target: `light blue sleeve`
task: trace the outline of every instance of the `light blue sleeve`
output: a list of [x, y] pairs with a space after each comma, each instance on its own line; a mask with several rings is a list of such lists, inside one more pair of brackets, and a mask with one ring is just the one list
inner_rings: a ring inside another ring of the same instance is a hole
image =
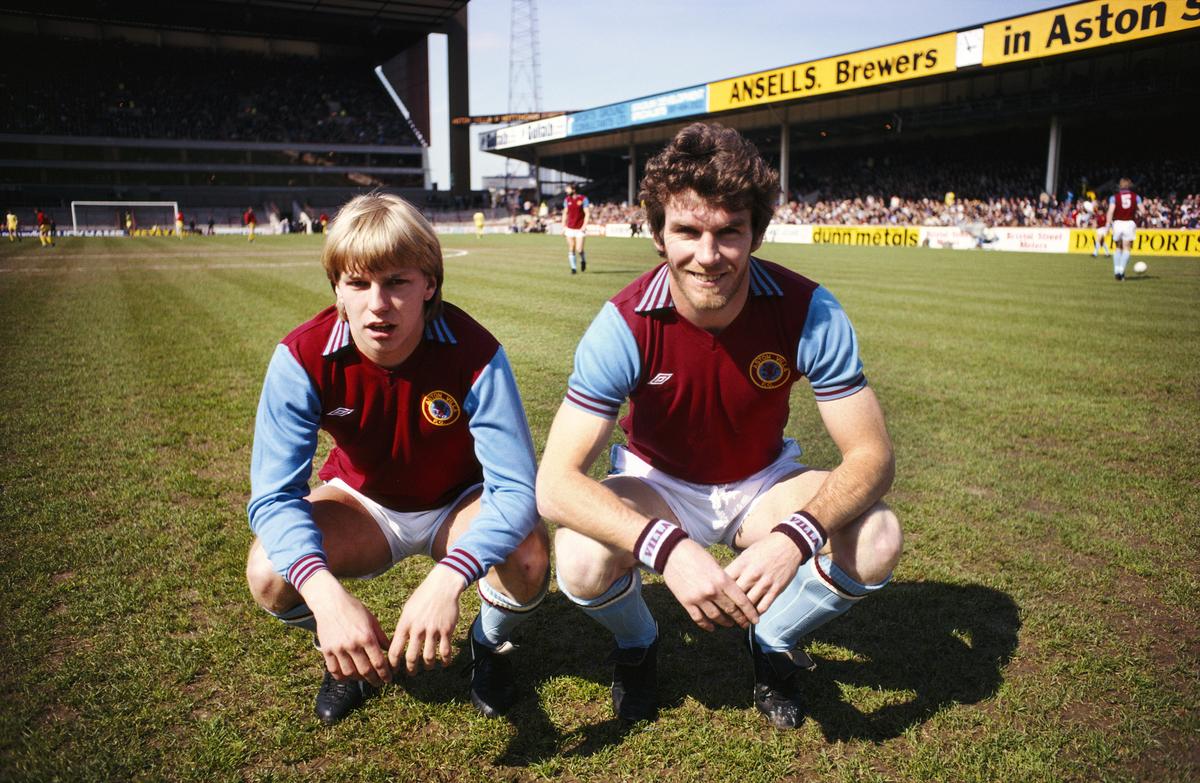
[[579, 409], [604, 418], [616, 418], [622, 404], [637, 385], [641, 373], [640, 354], [633, 334], [613, 303], [607, 302], [587, 330], [576, 349], [573, 372], [568, 382], [566, 402]]
[[312, 518], [311, 505], [305, 500], [315, 452], [321, 411], [318, 397], [311, 381], [287, 347], [281, 344], [277, 346], [268, 367], [257, 411], [251, 466], [251, 498], [248, 505], [250, 527], [260, 541], [275, 570], [286, 579], [293, 564], [307, 555], [318, 555], [324, 560], [322, 536]]
[[472, 574], [476, 580], [493, 566], [503, 562], [531, 532], [539, 521], [534, 494], [535, 466], [534, 448], [522, 403], [512, 370], [503, 348], [499, 349], [473, 384], [464, 402], [464, 410], [469, 420], [469, 429], [474, 439], [476, 456], [482, 468], [484, 480], [481, 509], [468, 530], [454, 543], [454, 550], [468, 552], [476, 562], [479, 569]]
[[867, 385], [858, 351], [857, 339], [851, 323], [835, 297], [823, 287], [814, 291], [797, 353], [796, 366], [808, 378], [817, 401], [832, 400], [852, 395]]

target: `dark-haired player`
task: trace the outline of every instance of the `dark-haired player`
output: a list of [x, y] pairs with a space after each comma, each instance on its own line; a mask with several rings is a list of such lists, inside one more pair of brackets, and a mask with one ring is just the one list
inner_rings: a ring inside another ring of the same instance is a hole
[[[698, 123], [686, 127], [647, 167], [641, 194], [655, 246], [665, 262], [640, 277], [606, 303], [578, 345], [566, 396], [552, 425], [538, 476], [538, 504], [544, 517], [559, 524], [555, 542], [558, 583], [565, 595], [615, 635], [613, 704], [621, 720], [653, 719], [657, 715], [656, 674], [659, 630], [641, 594], [640, 568], [662, 573], [667, 586], [697, 625], [709, 631], [717, 625], [745, 627], [755, 670], [754, 702], [775, 727], [796, 727], [804, 715], [795, 689], [797, 673], [812, 664], [800, 648], [803, 638], [888, 582], [901, 550], [901, 531], [895, 515], [880, 502], [893, 477], [893, 454], [881, 409], [862, 371], [854, 331], [834, 296], [807, 278], [751, 255], [760, 245], [778, 194], [778, 178], [751, 143], [732, 129]], [[819, 413], [843, 460], [830, 472], [798, 465], [799, 446], [784, 437], [790, 387], [803, 377], [811, 386]], [[612, 474], [598, 483], [587, 472], [610, 438], [621, 405], [628, 399], [628, 415], [620, 421], [629, 445], [612, 447]], [[705, 548], [720, 542], [741, 552], [724, 569]]]
[[590, 216], [590, 203], [585, 196], [577, 192], [575, 186], [568, 184], [565, 189], [566, 194], [563, 209], [563, 231], [568, 247], [568, 258], [571, 274], [575, 274], [577, 268], [576, 261], [578, 257], [578, 269], [582, 272], [586, 272], [586, 257], [584, 248], [587, 226]]

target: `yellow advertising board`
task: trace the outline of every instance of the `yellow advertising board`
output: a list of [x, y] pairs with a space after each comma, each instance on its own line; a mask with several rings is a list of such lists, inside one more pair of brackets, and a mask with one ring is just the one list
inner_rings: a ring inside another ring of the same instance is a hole
[[983, 66], [990, 66], [1034, 58], [1046, 57], [1174, 32], [1200, 26], [1200, 0], [1099, 0], [1049, 10], [984, 25]]
[[956, 67], [956, 32], [943, 34], [755, 73], [708, 84], [708, 112], [717, 112], [781, 101], [800, 99], [811, 96], [880, 85], [954, 71]]
[[[1184, 256], [1200, 257], [1200, 230], [1166, 229], [1151, 229], [1137, 228], [1133, 249], [1132, 256]], [[1091, 253], [1094, 247], [1095, 229], [1071, 229], [1069, 247], [1071, 253]], [[1112, 248], [1111, 237], [1106, 237], [1106, 247]]]
[[920, 240], [920, 227], [819, 225], [812, 228], [812, 243], [817, 244], [830, 244], [860, 246], [891, 247], [917, 247]]

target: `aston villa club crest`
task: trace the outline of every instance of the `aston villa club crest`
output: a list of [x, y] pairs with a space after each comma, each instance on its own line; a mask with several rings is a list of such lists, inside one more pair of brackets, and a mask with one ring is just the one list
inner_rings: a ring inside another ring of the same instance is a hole
[[461, 409], [456, 400], [449, 394], [443, 391], [435, 390], [425, 395], [422, 400], [421, 408], [425, 419], [435, 426], [447, 426], [454, 423], [459, 417]]
[[749, 373], [752, 380], [758, 387], [769, 390], [774, 389], [786, 383], [791, 374], [785, 356], [772, 352], [762, 352], [751, 363]]

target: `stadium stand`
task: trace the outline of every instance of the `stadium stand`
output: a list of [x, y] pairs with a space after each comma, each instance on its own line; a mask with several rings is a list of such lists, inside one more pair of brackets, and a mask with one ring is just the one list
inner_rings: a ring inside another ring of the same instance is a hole
[[210, 216], [218, 226], [239, 226], [241, 213], [249, 203], [280, 220], [331, 211], [364, 188], [385, 187], [421, 200], [426, 194], [427, 149], [380, 84], [369, 61], [345, 54], [313, 56], [147, 45], [122, 41], [0, 34], [0, 200], [15, 208], [43, 207], [63, 226], [70, 227], [69, 201], [178, 201], [188, 216], [206, 228]]
[[275, 142], [326, 142], [346, 144], [417, 145], [416, 139], [375, 78], [368, 63], [246, 53], [161, 48], [121, 42], [59, 41], [9, 36], [0, 41], [3, 67], [0, 86], [0, 132], [75, 136]]

